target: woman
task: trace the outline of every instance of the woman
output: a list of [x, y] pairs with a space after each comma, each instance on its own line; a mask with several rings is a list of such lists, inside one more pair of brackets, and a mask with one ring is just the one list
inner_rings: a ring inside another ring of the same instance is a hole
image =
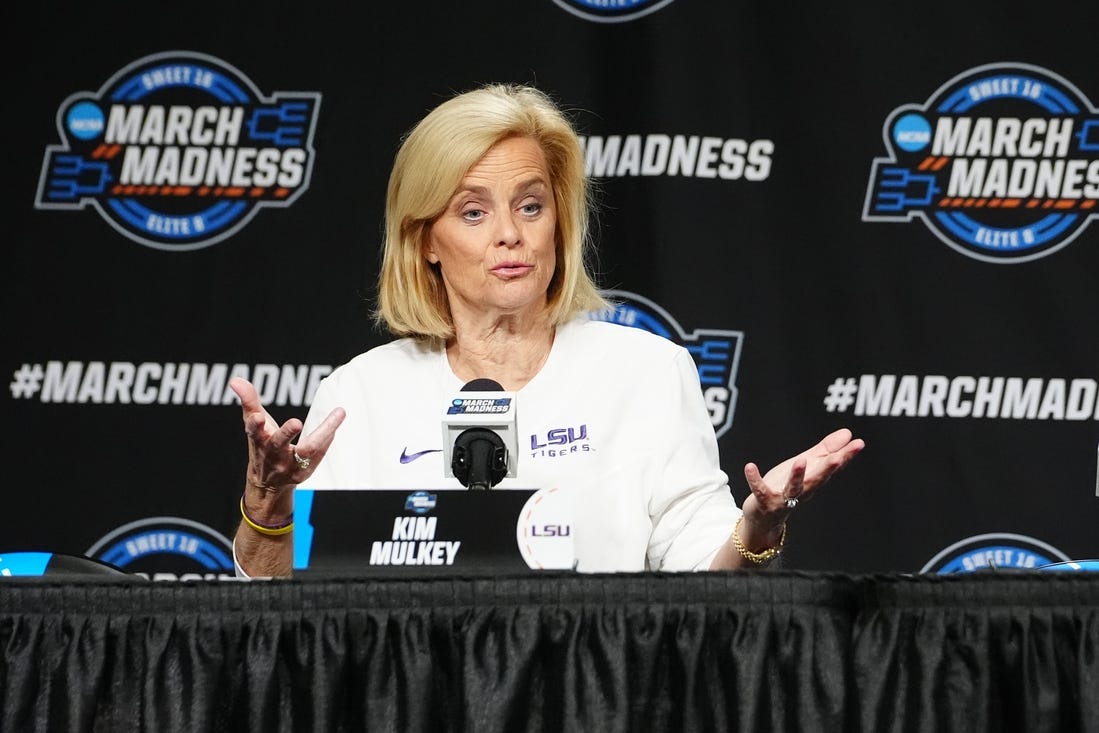
[[[518, 476], [502, 480], [496, 489], [557, 487], [570, 493], [574, 509], [573, 532], [579, 571], [731, 569], [761, 565], [779, 553], [790, 511], [865, 446], [844, 428], [763, 475], [752, 462], [743, 469], [752, 493], [738, 509], [719, 463], [716, 438], [703, 401], [694, 360], [681, 345], [641, 330], [590, 319], [587, 314], [607, 307], [587, 270], [589, 204], [582, 149], [571, 123], [545, 94], [528, 86], [490, 85], [456, 96], [433, 109], [406, 137], [396, 157], [387, 192], [386, 229], [376, 320], [398, 338], [339, 366], [320, 386], [305, 422], [292, 418], [280, 427], [263, 408], [252, 385], [240, 378], [230, 382], [242, 403], [250, 456], [234, 553], [241, 574], [271, 576], [291, 573], [292, 488], [439, 488], [445, 485], [439, 420], [446, 401], [472, 379], [487, 378], [516, 393], [520, 449]], [[565, 428], [572, 439], [566, 450], [546, 450], [544, 437]]]

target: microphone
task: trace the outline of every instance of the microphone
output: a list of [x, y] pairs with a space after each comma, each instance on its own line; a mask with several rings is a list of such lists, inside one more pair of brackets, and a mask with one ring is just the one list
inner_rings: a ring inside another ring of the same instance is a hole
[[515, 477], [518, 451], [515, 394], [504, 390], [497, 381], [482, 378], [470, 381], [448, 404], [442, 421], [444, 452], [444, 476], [457, 478], [467, 489], [490, 489], [506, 477]]

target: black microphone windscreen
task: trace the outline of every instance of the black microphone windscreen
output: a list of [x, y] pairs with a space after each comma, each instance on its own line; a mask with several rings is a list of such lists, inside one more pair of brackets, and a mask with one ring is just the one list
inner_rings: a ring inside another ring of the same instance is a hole
[[494, 380], [486, 378], [478, 378], [469, 382], [462, 387], [461, 391], [504, 391], [503, 387]]

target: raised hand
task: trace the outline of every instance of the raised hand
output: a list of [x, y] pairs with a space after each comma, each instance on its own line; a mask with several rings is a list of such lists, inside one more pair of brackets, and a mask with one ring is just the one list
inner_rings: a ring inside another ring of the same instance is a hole
[[801, 501], [809, 499], [817, 489], [851, 461], [865, 446], [864, 440], [854, 438], [850, 429], [842, 428], [826, 436], [814, 446], [778, 464], [762, 477], [756, 463], [747, 463], [744, 468], [744, 474], [752, 493], [745, 502], [744, 509], [746, 513], [751, 513], [755, 522], [766, 527], [782, 525], [791, 510]]
[[280, 426], [262, 405], [255, 387], [247, 380], [235, 377], [228, 383], [241, 401], [245, 432], [248, 444], [248, 465], [246, 479], [248, 485], [269, 492], [278, 492], [285, 488], [299, 485], [311, 475], [325, 455], [345, 414], [342, 408], [335, 408], [314, 431], [306, 436], [301, 436], [302, 420], [291, 417]]

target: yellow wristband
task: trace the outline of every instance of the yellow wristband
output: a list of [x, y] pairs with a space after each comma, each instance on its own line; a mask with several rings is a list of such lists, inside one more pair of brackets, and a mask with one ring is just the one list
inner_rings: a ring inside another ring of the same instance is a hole
[[733, 539], [733, 544], [736, 549], [743, 557], [756, 564], [761, 564], [773, 559], [780, 554], [786, 538], [786, 526], [784, 523], [781, 535], [777, 544], [773, 547], [767, 549], [759, 553], [752, 552], [744, 545], [739, 536], [738, 530], [744, 515], [742, 513], [734, 526]]
[[240, 501], [240, 508], [243, 519], [247, 525], [257, 532], [267, 536], [279, 536], [284, 535], [293, 531], [294, 525], [292, 518], [283, 524], [274, 526], [261, 524], [252, 519], [248, 514], [245, 507], [243, 494]]

